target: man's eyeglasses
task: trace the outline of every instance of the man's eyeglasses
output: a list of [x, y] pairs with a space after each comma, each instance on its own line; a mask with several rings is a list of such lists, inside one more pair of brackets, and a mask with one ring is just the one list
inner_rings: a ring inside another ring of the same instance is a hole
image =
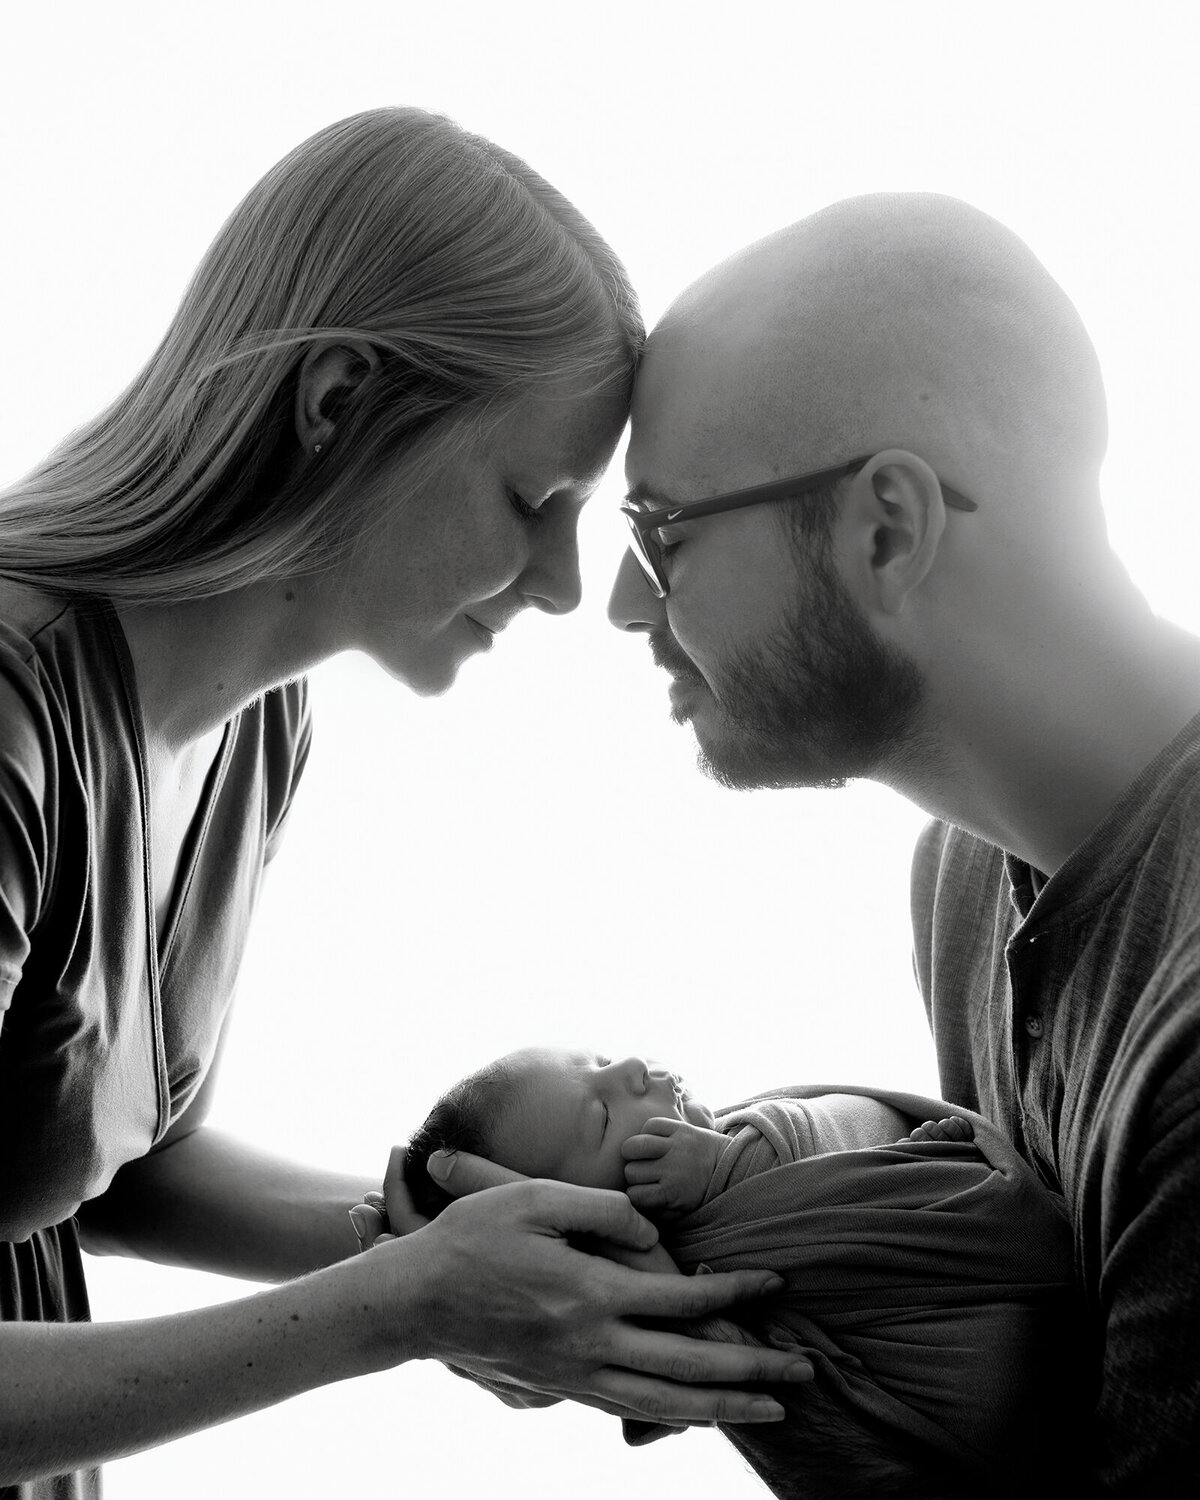
[[[670, 545], [661, 535], [663, 528], [706, 516], [769, 502], [800, 498], [852, 474], [869, 462], [873, 454], [833, 467], [796, 477], [778, 480], [688, 504], [647, 508], [637, 501], [626, 502], [621, 508], [632, 533], [632, 550], [653, 592], [660, 598], [668, 597], [670, 587], [665, 568], [666, 552]], [[947, 506], [964, 511], [978, 510], [978, 504], [942, 483], [942, 495]]]

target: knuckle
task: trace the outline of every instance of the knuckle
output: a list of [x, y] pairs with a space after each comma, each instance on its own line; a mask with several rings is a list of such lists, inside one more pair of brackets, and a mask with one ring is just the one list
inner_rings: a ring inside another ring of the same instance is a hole
[[664, 1398], [656, 1392], [648, 1392], [638, 1399], [638, 1407], [646, 1418], [653, 1420], [661, 1420], [668, 1412], [667, 1404]]
[[684, 1354], [674, 1354], [668, 1362], [664, 1373], [667, 1378], [679, 1384], [688, 1385], [704, 1380], [706, 1372], [701, 1368], [700, 1363], [695, 1357]]
[[679, 1305], [679, 1316], [686, 1319], [703, 1316], [710, 1309], [710, 1298], [701, 1290], [686, 1288], [681, 1295]]

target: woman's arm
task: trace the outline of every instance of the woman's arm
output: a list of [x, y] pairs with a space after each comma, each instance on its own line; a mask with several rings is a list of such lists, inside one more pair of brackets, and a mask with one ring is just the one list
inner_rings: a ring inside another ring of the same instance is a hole
[[282, 1282], [353, 1255], [358, 1245], [347, 1213], [365, 1189], [379, 1183], [383, 1173], [352, 1175], [317, 1170], [263, 1152], [210, 1127], [202, 1126], [169, 1141], [152, 1154], [121, 1169], [106, 1194], [81, 1208], [79, 1219], [84, 1248], [93, 1254], [120, 1254], [257, 1281]]
[[123, 1167], [103, 1196], [83, 1206], [78, 1215], [84, 1248], [94, 1254], [119, 1254], [261, 1282], [283, 1281], [335, 1263], [357, 1249], [347, 1212], [366, 1189], [379, 1184], [379, 1173], [354, 1175], [314, 1169], [263, 1151], [204, 1125], [215, 1095], [223, 1033], [218, 1052], [196, 1096], [152, 1153]]
[[0, 1324], [0, 1484], [102, 1462], [249, 1412], [318, 1385], [421, 1358], [436, 1358], [481, 1375], [569, 1396], [610, 1413], [687, 1422], [778, 1421], [783, 1409], [767, 1395], [734, 1388], [743, 1384], [807, 1378], [809, 1366], [780, 1351], [713, 1345], [644, 1326], [640, 1320], [698, 1317], [736, 1300], [772, 1290], [778, 1279], [756, 1271], [692, 1278], [641, 1273], [573, 1249], [567, 1236], [590, 1235], [635, 1248], [649, 1248], [657, 1234], [621, 1194], [548, 1183], [528, 1183], [482, 1192], [452, 1207], [425, 1229], [288, 1284], [233, 1303], [135, 1324]]
[[[417, 1281], [407, 1281], [362, 1257], [353, 1263], [240, 1301], [173, 1316], [134, 1322], [85, 1324], [4, 1323], [0, 1329], [0, 1485], [105, 1462], [261, 1408], [313, 1387], [382, 1368], [423, 1352], [417, 1333], [421, 1319]], [[385, 1322], [376, 1313], [385, 1302], [392, 1315]]]

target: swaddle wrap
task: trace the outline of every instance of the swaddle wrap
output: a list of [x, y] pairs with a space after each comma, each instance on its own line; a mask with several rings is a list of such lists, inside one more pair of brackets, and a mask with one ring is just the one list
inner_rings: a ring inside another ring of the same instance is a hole
[[[787, 1287], [736, 1315], [759, 1341], [805, 1353], [824, 1384], [867, 1424], [894, 1431], [952, 1461], [1016, 1480], [1037, 1471], [1058, 1413], [1071, 1404], [1084, 1363], [1079, 1343], [1070, 1227], [1060, 1199], [1046, 1190], [1009, 1142], [983, 1118], [937, 1099], [854, 1087], [804, 1086], [775, 1090], [718, 1114], [717, 1127], [735, 1137], [718, 1170], [727, 1184], [698, 1209], [664, 1230], [662, 1240], [684, 1273], [752, 1268], [778, 1271]], [[970, 1121], [976, 1136], [972, 1143], [908, 1141], [816, 1155], [774, 1166], [789, 1138], [776, 1099], [811, 1099], [832, 1094], [874, 1098], [917, 1123], [954, 1113]], [[628, 1422], [627, 1439], [646, 1442], [653, 1428]], [[795, 1423], [802, 1425], [805, 1388], [795, 1391]], [[740, 1446], [753, 1445], [754, 1429], [740, 1428]]]

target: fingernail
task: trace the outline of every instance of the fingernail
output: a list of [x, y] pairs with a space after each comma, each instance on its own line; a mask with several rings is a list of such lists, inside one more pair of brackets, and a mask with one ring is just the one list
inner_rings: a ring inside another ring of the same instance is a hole
[[427, 1168], [431, 1177], [441, 1183], [445, 1183], [449, 1178], [456, 1163], [457, 1153], [452, 1151], [439, 1150], [432, 1153], [427, 1160]]
[[782, 1420], [785, 1415], [784, 1408], [778, 1403], [772, 1400], [764, 1399], [753, 1403], [749, 1412], [749, 1420], [757, 1422], [769, 1422]]
[[812, 1365], [806, 1361], [802, 1361], [787, 1367], [784, 1373], [784, 1379], [788, 1381], [803, 1382], [811, 1381], [814, 1377], [814, 1370]]
[[349, 1209], [348, 1213], [355, 1233], [361, 1246], [366, 1236], [366, 1225], [362, 1216], [357, 1207]]
[[784, 1278], [777, 1274], [772, 1274], [767, 1280], [764, 1285], [764, 1294], [772, 1294], [780, 1292], [784, 1290], [786, 1286], [786, 1282]]

